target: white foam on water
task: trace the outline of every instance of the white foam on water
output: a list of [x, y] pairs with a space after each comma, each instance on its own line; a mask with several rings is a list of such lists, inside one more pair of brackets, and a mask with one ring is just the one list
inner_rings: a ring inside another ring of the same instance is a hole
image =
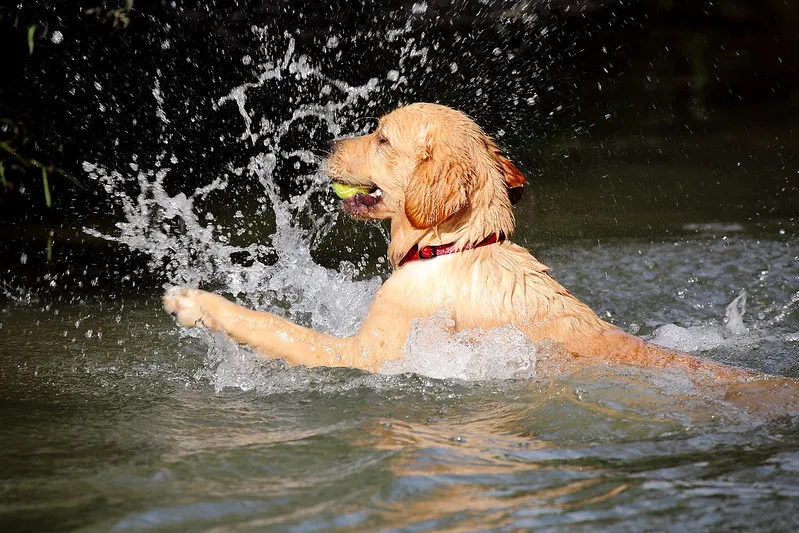
[[681, 327], [675, 324], [667, 324], [658, 328], [650, 337], [649, 341], [655, 344], [685, 352], [700, 352], [714, 349], [722, 345], [725, 341], [722, 328], [714, 325]]
[[388, 361], [382, 365], [381, 372], [388, 374], [415, 373], [439, 379], [482, 380], [524, 379], [538, 377], [537, 364], [556, 354], [562, 355], [561, 349], [553, 341], [532, 342], [519, 330], [511, 326], [486, 330], [475, 328], [452, 332], [456, 322], [445, 312], [440, 311], [430, 317], [420, 320], [414, 320], [403, 352], [405, 357], [397, 361]]
[[655, 330], [649, 340], [655, 344], [686, 352], [700, 352], [712, 350], [727, 345], [733, 345], [738, 346], [752, 343], [753, 339], [744, 337], [750, 330], [744, 325], [743, 317], [746, 312], [747, 293], [744, 289], [726, 308], [723, 324], [709, 324], [697, 326], [682, 327], [675, 324], [666, 324]]
[[683, 224], [683, 229], [690, 231], [709, 233], [739, 233], [744, 231], [745, 229], [740, 223], [723, 223], [709, 222], [707, 223], [689, 223]]
[[[532, 342], [512, 326], [487, 330], [477, 328], [452, 333], [454, 322], [441, 311], [432, 317], [414, 321], [401, 360], [385, 362], [377, 375], [359, 373], [347, 376], [346, 383], [338, 374], [341, 370], [291, 367], [283, 360], [262, 357], [247, 347], [237, 344], [223, 334], [193, 330], [193, 335], [208, 343], [206, 365], [194, 377], [209, 381], [218, 392], [228, 388], [257, 391], [268, 394], [279, 393], [306, 388], [312, 385], [339, 391], [357, 386], [379, 387], [391, 382], [386, 379], [395, 376], [413, 374], [438, 380], [485, 381], [529, 379], [540, 377], [538, 371], [553, 356], [563, 356], [561, 348], [552, 341]], [[547, 368], [541, 374], [551, 378], [551, 369]]]

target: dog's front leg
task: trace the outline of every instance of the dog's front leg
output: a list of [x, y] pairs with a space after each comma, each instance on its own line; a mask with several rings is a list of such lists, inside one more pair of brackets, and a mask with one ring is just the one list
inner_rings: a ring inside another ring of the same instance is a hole
[[292, 323], [268, 312], [257, 312], [238, 305], [219, 295], [200, 290], [174, 287], [166, 292], [163, 299], [165, 309], [176, 317], [177, 321], [184, 327], [204, 326], [210, 329], [225, 333], [238, 342], [248, 345], [263, 355], [284, 358], [290, 363], [308, 366], [350, 366], [365, 368], [355, 337], [343, 339], [321, 333]]

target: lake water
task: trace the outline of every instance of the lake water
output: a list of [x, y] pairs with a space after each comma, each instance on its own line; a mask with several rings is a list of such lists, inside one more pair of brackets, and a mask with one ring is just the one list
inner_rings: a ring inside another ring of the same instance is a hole
[[[222, 338], [202, 333], [186, 337], [161, 310], [156, 291], [135, 296], [86, 293], [65, 304], [51, 297], [7, 299], [0, 316], [2, 415], [2, 519], [8, 530], [164, 531], [181, 530], [369, 531], [374, 530], [689, 530], [728, 529], [788, 531], [794, 526], [799, 488], [799, 420], [794, 415], [763, 416], [729, 404], [711, 390], [698, 389], [678, 372], [647, 372], [630, 368], [608, 368], [555, 379], [436, 379], [417, 374], [373, 375], [351, 370], [289, 368], [260, 358]], [[603, 315], [626, 327], [716, 359], [785, 375], [798, 376], [797, 239], [775, 233], [767, 240], [738, 227], [708, 228], [678, 239], [619, 239], [598, 244], [582, 241], [543, 247], [538, 255], [551, 264], [562, 281]], [[744, 333], [733, 334], [723, 324], [725, 305], [743, 288], [748, 292]], [[498, 368], [525, 348], [511, 337], [505, 353], [487, 352]], [[454, 346], [474, 356], [481, 346]], [[411, 354], [419, 365], [430, 355], [416, 351]], [[375, 287], [354, 285], [367, 293]]]

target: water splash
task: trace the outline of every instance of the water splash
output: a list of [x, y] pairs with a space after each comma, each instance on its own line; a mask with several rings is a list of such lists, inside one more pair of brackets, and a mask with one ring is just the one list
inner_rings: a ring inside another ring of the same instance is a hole
[[726, 308], [724, 323], [727, 330], [736, 335], [742, 335], [748, 332], [748, 328], [744, 324], [743, 317], [746, 312], [747, 293], [744, 289]]
[[[235, 87], [212, 103], [216, 113], [229, 113], [232, 105], [244, 125], [236, 140], [249, 155], [243, 164], [228, 163], [225, 173], [192, 191], [170, 192], [170, 181], [192, 171], [169, 153], [170, 135], [179, 125], [164, 109], [165, 82], [159, 70], [153, 84], [161, 150], [149, 167], [137, 157], [129, 164], [130, 172], [108, 169], [95, 162], [84, 162], [83, 167], [88, 177], [100, 185], [120, 208], [123, 216], [114, 233], [85, 228], [87, 234], [123, 244], [147, 255], [152, 270], [162, 274], [166, 284], [210, 287], [256, 309], [267, 310], [313, 328], [340, 336], [355, 334], [381, 281], [377, 278], [357, 280], [361, 272], [353, 265], [342, 264], [338, 270], [325, 269], [314, 261], [311, 249], [337, 221], [337, 207], [317, 201], [325, 192], [329, 180], [321, 173], [319, 156], [310, 149], [293, 147], [297, 137], [308, 138], [320, 132], [327, 137], [338, 137], [357, 109], [373, 107], [378, 91], [401, 92], [407, 87], [410, 73], [429, 68], [430, 50], [419, 36], [409, 36], [411, 20], [388, 33], [388, 41], [400, 44], [396, 65], [386, 65], [385, 74], [356, 85], [328, 75], [306, 55], [297, 52], [294, 37], [284, 34], [284, 48], [276, 47], [274, 36], [265, 28], [252, 27], [263, 43], [263, 59], [252, 66], [257, 72], [255, 79]], [[436, 318], [415, 325], [406, 349], [406, 361], [385, 367], [387, 373], [413, 372], [442, 378], [497, 379], [535, 376], [536, 360], [553, 347], [531, 344], [521, 333], [509, 327], [487, 332], [471, 331], [452, 336]], [[301, 370], [288, 371], [278, 362], [268, 362], [221, 336], [193, 330], [181, 333], [209, 341], [206, 367], [197, 377], [209, 380], [217, 388], [276, 389], [275, 379], [302, 383]], [[254, 185], [257, 201], [236, 206], [232, 220], [213, 211], [214, 200], [230, 198], [232, 188], [243, 180]], [[283, 117], [261, 111], [260, 99], [271, 92], [285, 94], [288, 86], [294, 88], [290, 111]], [[288, 196], [278, 185], [281, 163], [294, 160], [309, 170], [297, 178], [297, 192]], [[274, 216], [269, 238], [264, 243], [236, 244], [246, 236], [258, 234], [247, 222]], [[339, 45], [333, 36], [326, 45], [332, 50]], [[436, 339], [437, 350], [429, 350], [430, 338]], [[355, 133], [364, 133], [369, 123], [363, 123]], [[244, 63], [254, 63], [249, 54]]]
[[667, 324], [658, 328], [653, 334], [650, 340], [654, 343], [687, 352], [699, 352], [708, 351], [726, 345], [750, 345], [754, 339], [742, 337], [750, 331], [743, 323], [743, 317], [746, 312], [746, 305], [747, 293], [744, 289], [739, 295], [727, 305], [723, 324], [712, 323], [696, 326], [682, 327], [675, 324]]
[[648, 341], [655, 344], [685, 352], [705, 352], [719, 347], [725, 344], [727, 338], [723, 334], [724, 329], [717, 325], [711, 324], [707, 325], [683, 327], [676, 324], [666, 324], [656, 329]]
[[[294, 39], [289, 39], [286, 51], [279, 61], [267, 61], [260, 66], [261, 72], [255, 81], [236, 87], [216, 102], [217, 111], [234, 102], [246, 128], [239, 140], [251, 145], [259, 142], [259, 150], [242, 166], [228, 165], [228, 173], [189, 193], [168, 194], [166, 185], [170, 175], [187, 171], [172, 157], [168, 167], [166, 150], [156, 157], [155, 170], [143, 170], [137, 160], [131, 163], [132, 175], [104, 168], [96, 163], [84, 162], [83, 167], [89, 178], [99, 183], [121, 208], [125, 220], [115, 224], [119, 232], [112, 235], [85, 227], [89, 235], [125, 244], [129, 248], [146, 254], [154, 271], [163, 273], [167, 284], [209, 286], [231, 295], [242, 303], [277, 313], [318, 329], [340, 335], [352, 334], [362, 319], [380, 280], [355, 281], [357, 269], [329, 270], [315, 263], [311, 256], [312, 240], [324, 235], [336, 220], [337, 212], [329, 207], [320, 215], [311, 197], [323, 193], [329, 182], [319, 171], [319, 158], [309, 150], [292, 150], [284, 147], [284, 139], [306, 128], [305, 119], [311, 118], [331, 136], [339, 136], [341, 117], [378, 88], [375, 79], [357, 87], [331, 79], [312, 66], [305, 55], [294, 56]], [[311, 103], [298, 101], [290, 117], [279, 122], [263, 119], [256, 125], [253, 118], [256, 113], [248, 108], [248, 94], [256, 90], [266, 91], [270, 82], [285, 80], [322, 82], [324, 92], [339, 91], [337, 97], [322, 105], [307, 91], [299, 91], [298, 100], [305, 96]], [[248, 178], [260, 186], [255, 207], [249, 212], [235, 211], [233, 223], [221, 221], [207, 205], [217, 193], [225, 193], [233, 179]], [[304, 191], [284, 199], [276, 183], [278, 158], [298, 160], [316, 169], [304, 178]], [[268, 213], [274, 215], [274, 231], [268, 242], [237, 245], [231, 243], [246, 232], [255, 233], [246, 221], [263, 219]], [[165, 126], [170, 123], [162, 109], [163, 100], [160, 80], [156, 80], [153, 94], [158, 105], [157, 114]], [[314, 222], [311, 228], [302, 227], [298, 221], [310, 219]], [[168, 145], [168, 136], [162, 132], [160, 142]], [[133, 182], [137, 191], [133, 196], [127, 192]]]
[[389, 374], [418, 373], [438, 379], [482, 380], [523, 379], [536, 378], [538, 364], [554, 354], [563, 355], [561, 348], [553, 341], [532, 342], [522, 332], [511, 326], [486, 330], [478, 328], [463, 330], [453, 333], [455, 321], [442, 310], [427, 319], [414, 320], [404, 350], [404, 357], [397, 361], [389, 361], [383, 364], [381, 372]]

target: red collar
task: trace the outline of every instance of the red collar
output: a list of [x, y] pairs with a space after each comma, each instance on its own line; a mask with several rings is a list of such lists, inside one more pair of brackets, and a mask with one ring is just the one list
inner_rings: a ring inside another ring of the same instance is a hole
[[474, 245], [468, 244], [462, 248], [456, 248], [455, 243], [451, 243], [439, 245], [428, 245], [420, 249], [416, 244], [407, 252], [403, 259], [399, 262], [398, 267], [400, 267], [406, 263], [418, 260], [424, 260], [433, 258], [438, 256], [451, 254], [484, 246], [504, 241], [506, 237], [502, 231], [491, 235]]

